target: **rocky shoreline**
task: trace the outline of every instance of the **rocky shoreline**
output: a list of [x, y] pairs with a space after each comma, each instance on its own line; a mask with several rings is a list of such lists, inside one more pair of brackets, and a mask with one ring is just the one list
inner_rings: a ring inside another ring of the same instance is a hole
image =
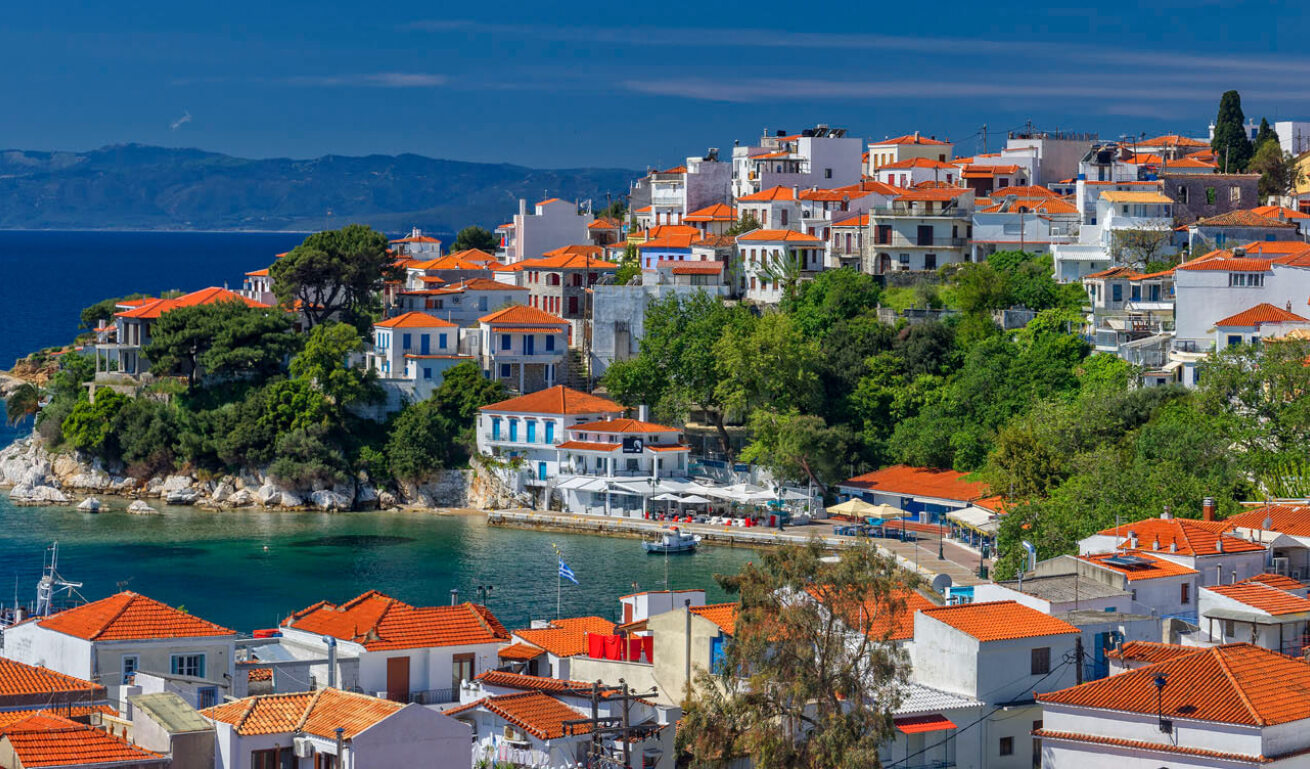
[[189, 505], [217, 511], [242, 509], [311, 510], [336, 512], [385, 509], [497, 508], [518, 504], [489, 474], [471, 470], [443, 470], [423, 484], [399, 484], [394, 487], [379, 488], [362, 475], [349, 483], [302, 488], [285, 486], [263, 473], [253, 472], [202, 479], [184, 473], [141, 479], [112, 472], [98, 461], [70, 453], [50, 452], [35, 435], [17, 440], [0, 450], [0, 488], [9, 487], [10, 502], [20, 506], [74, 506], [87, 497], [100, 494], [136, 500], [157, 499], [167, 505]]

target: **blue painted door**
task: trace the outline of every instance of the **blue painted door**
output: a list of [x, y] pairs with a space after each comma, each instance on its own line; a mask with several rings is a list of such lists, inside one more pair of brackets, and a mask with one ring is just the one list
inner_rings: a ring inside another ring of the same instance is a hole
[[538, 478], [543, 481], [547, 479], [547, 463], [543, 461], [538, 463]]
[[421, 347], [420, 354], [425, 355], [430, 354], [430, 336], [427, 334], [422, 334], [420, 338], [421, 342]]
[[533, 355], [535, 351], [535, 335], [529, 334], [524, 334], [524, 351], [525, 355]]

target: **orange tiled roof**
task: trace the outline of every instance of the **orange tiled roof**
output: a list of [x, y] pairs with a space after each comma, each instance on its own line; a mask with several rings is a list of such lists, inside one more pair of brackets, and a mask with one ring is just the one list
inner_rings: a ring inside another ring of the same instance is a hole
[[421, 328], [444, 327], [453, 327], [457, 325], [428, 314], [416, 311], [410, 311], [398, 316], [377, 322], [375, 326], [383, 328]]
[[521, 693], [482, 698], [474, 702], [445, 711], [446, 715], [452, 716], [478, 708], [482, 708], [504, 719], [540, 739], [557, 739], [564, 736], [570, 729], [572, 734], [582, 734], [590, 731], [590, 725], [581, 724], [565, 727], [566, 722], [583, 719], [582, 713], [567, 706], [557, 699], [541, 691], [528, 691]]
[[1154, 664], [1194, 653], [1198, 648], [1173, 644], [1154, 642], [1130, 641], [1123, 644], [1120, 649], [1108, 652], [1108, 656], [1125, 661], [1144, 662], [1148, 664]]
[[1281, 221], [1275, 218], [1259, 214], [1252, 210], [1243, 209], [1228, 212], [1204, 219], [1200, 219], [1190, 224], [1189, 227], [1238, 227], [1295, 229], [1297, 224], [1287, 221]]
[[1258, 327], [1265, 323], [1292, 322], [1310, 322], [1310, 320], [1289, 311], [1266, 302], [1260, 304], [1241, 312], [1215, 322], [1215, 327]]
[[551, 621], [551, 627], [538, 629], [523, 629], [514, 631], [515, 636], [530, 644], [536, 645], [559, 657], [569, 657], [587, 652], [586, 635], [590, 633], [609, 635], [614, 633], [615, 623], [596, 616], [559, 619]]
[[1181, 168], [1202, 168], [1213, 169], [1217, 168], [1217, 163], [1213, 161], [1208, 161], [1192, 157], [1185, 157], [1177, 160], [1167, 161], [1164, 163], [1165, 171]]
[[855, 226], [860, 227], [869, 225], [869, 216], [867, 212], [839, 221], [833, 223], [833, 227]]
[[578, 431], [604, 433], [645, 433], [676, 432], [677, 428], [631, 419], [624, 418], [622, 419], [612, 419], [576, 425], [568, 427], [569, 432]]
[[919, 611], [938, 607], [938, 605], [917, 591], [906, 589], [899, 591], [893, 598], [904, 601], [904, 610], [897, 613], [888, 613], [885, 602], [868, 602], [866, 616], [874, 618], [866, 626], [866, 634], [873, 638], [897, 641], [911, 639], [914, 634], [914, 615]]
[[1277, 255], [1270, 257], [1281, 263], [1288, 263], [1279, 257], [1298, 256], [1310, 250], [1310, 243], [1293, 240], [1287, 241], [1257, 241], [1246, 244], [1243, 248], [1248, 255]]
[[823, 244], [821, 239], [792, 230], [758, 229], [737, 237], [739, 241], [788, 242], [815, 244]]
[[693, 242], [701, 238], [701, 233], [698, 231], [694, 233], [660, 235], [635, 246], [639, 251], [647, 249], [690, 249]]
[[879, 141], [870, 141], [868, 145], [876, 147], [891, 145], [947, 145], [951, 143], [947, 141], [943, 141], [911, 134]]
[[[1139, 550], [1122, 550], [1116, 552], [1079, 556], [1080, 559], [1123, 574], [1129, 582], [1161, 578], [1194, 575], [1200, 574], [1195, 570], [1162, 558], [1145, 555]], [[1142, 560], [1144, 564], [1130, 568], [1106, 561], [1119, 556], [1132, 556]]]
[[762, 202], [789, 201], [795, 199], [795, 191], [790, 187], [776, 186], [765, 190], [738, 198], [737, 202]]
[[9, 724], [3, 733], [20, 766], [33, 769], [37, 767], [91, 767], [107, 765], [147, 763], [162, 766], [167, 765], [166, 759], [160, 754], [145, 750], [96, 728], [47, 712], [39, 712], [25, 719]]
[[921, 614], [942, 622], [983, 642], [1053, 635], [1080, 633], [1077, 628], [1064, 621], [1048, 615], [1014, 601], [998, 601], [927, 608], [920, 610]]
[[164, 638], [186, 638], [234, 635], [235, 631], [225, 628], [131, 591], [124, 591], [113, 596], [70, 609], [36, 621], [44, 628], [92, 641], [107, 641]]
[[11, 659], [0, 657], [0, 697], [40, 694], [69, 693], [88, 693], [104, 695], [104, 687], [89, 681], [59, 673], [44, 667], [28, 665]]
[[[1037, 695], [1038, 701], [1127, 712], [1204, 721], [1262, 726], [1282, 724], [1310, 718], [1310, 664], [1249, 644], [1230, 644], [1203, 649], [1157, 664], [1060, 691]], [[1166, 674], [1168, 683], [1159, 693], [1160, 703], [1158, 712], [1155, 677]]]
[[442, 241], [436, 238], [428, 236], [410, 236], [404, 238], [391, 240], [388, 242], [392, 244], [401, 243], [433, 243], [440, 244]]
[[264, 277], [269, 275], [269, 268], [265, 268], [253, 271], [245, 273], [246, 276], [253, 277]]
[[[1219, 552], [1217, 545], [1222, 536], [1223, 552], [1252, 552], [1265, 550], [1265, 546], [1223, 533], [1233, 528], [1232, 521], [1209, 521], [1174, 518], [1150, 518], [1101, 530], [1098, 534], [1122, 537], [1126, 542], [1130, 532], [1135, 532], [1138, 539], [1138, 549], [1159, 552], [1175, 552], [1182, 555], [1208, 555]], [[1170, 551], [1171, 544], [1176, 544], [1176, 550]]]
[[343, 727], [345, 739], [350, 739], [405, 707], [403, 704], [366, 695], [330, 688], [308, 692], [254, 696], [226, 703], [200, 711], [201, 715], [213, 721], [231, 724], [238, 735], [266, 735], [302, 732], [330, 739], [336, 738], [335, 728]]
[[724, 203], [718, 203], [692, 212], [683, 217], [683, 221], [711, 222], [716, 221], [736, 221], [737, 217], [736, 209]]
[[486, 278], [472, 278], [448, 285], [439, 291], [444, 294], [460, 293], [464, 291], [495, 290], [528, 291], [527, 287], [513, 285], [499, 282]]
[[717, 275], [725, 271], [725, 264], [720, 261], [697, 262], [669, 261], [660, 261], [657, 267], [670, 267], [672, 275]]
[[117, 317], [148, 319], [158, 318], [164, 313], [178, 308], [213, 304], [221, 302], [240, 302], [251, 307], [267, 307], [267, 305], [226, 289], [211, 286], [173, 299], [158, 299], [142, 304], [131, 310], [116, 313]]
[[1226, 585], [1209, 586], [1204, 589], [1272, 615], [1284, 615], [1310, 612], [1310, 600], [1282, 589], [1259, 582], [1245, 582]]
[[719, 626], [722, 631], [729, 635], [734, 634], [740, 604], [734, 603], [721, 603], [690, 607], [691, 612], [708, 620]]
[[1182, 756], [1213, 759], [1246, 764], [1269, 763], [1273, 760], [1264, 756], [1217, 751], [1203, 748], [1196, 748], [1165, 742], [1157, 742], [1142, 740], [1134, 740], [1105, 736], [1053, 730], [1042, 728], [1032, 731], [1033, 736], [1046, 740], [1067, 741], [1131, 749], [1135, 758], [1143, 753], [1160, 752]]
[[1159, 147], [1168, 146], [1210, 148], [1210, 143], [1203, 140], [1195, 139], [1176, 134], [1171, 135], [1164, 135], [1136, 142], [1136, 146], [1143, 147]]
[[1251, 209], [1252, 212], [1265, 217], [1277, 219], [1281, 215], [1283, 218], [1296, 220], [1303, 219], [1310, 219], [1310, 215], [1291, 208], [1279, 206], [1259, 206]]
[[987, 484], [963, 480], [968, 474], [957, 471], [896, 465], [857, 476], [839, 484], [841, 486], [860, 488], [872, 491], [931, 497], [963, 501], [972, 501], [989, 495]]
[[1237, 584], [1249, 583], [1258, 583], [1288, 591], [1304, 590], [1307, 586], [1296, 580], [1286, 576], [1272, 573], [1263, 573], [1245, 579], [1238, 582]]
[[599, 258], [603, 253], [603, 248], [596, 246], [569, 246], [548, 253], [539, 258], [524, 260], [516, 265], [520, 269], [579, 269], [604, 270], [616, 268], [616, 264]]
[[625, 410], [622, 406], [610, 400], [566, 387], [562, 385], [557, 385], [547, 389], [481, 407], [481, 411], [502, 411], [528, 413], [568, 414], [572, 415], [593, 414], [620, 414]]
[[[498, 650], [497, 655], [500, 659], [519, 660], [531, 660], [545, 653], [544, 649], [520, 642], [516, 642]], [[478, 676], [479, 680], [486, 673]]]
[[1083, 276], [1083, 280], [1092, 279], [1099, 279], [1114, 278], [1131, 279], [1135, 277], [1140, 277], [1141, 273], [1131, 267], [1123, 266], [1114, 266], [1104, 270]]
[[621, 447], [622, 443], [592, 442], [573, 440], [569, 440], [557, 445], [556, 448], [560, 449], [586, 451], [611, 452]]
[[[1265, 530], [1274, 531], [1293, 536], [1310, 536], [1310, 505], [1274, 504], [1251, 509], [1226, 519], [1231, 526], [1254, 530]], [[1271, 526], [1264, 525], [1266, 518], [1270, 519]]]
[[568, 325], [568, 321], [560, 317], [536, 308], [521, 304], [510, 306], [479, 318], [479, 322], [495, 325], [504, 324], [533, 324]]
[[12, 725], [39, 714], [54, 715], [74, 720], [95, 715], [107, 715], [114, 716], [118, 715], [117, 709], [111, 705], [104, 704], [100, 705], [55, 705], [56, 710], [45, 708], [0, 711], [0, 734]]
[[908, 190], [897, 197], [898, 200], [940, 202], [951, 200], [971, 192], [966, 188], [956, 188], [937, 187]]
[[376, 591], [369, 591], [339, 606], [324, 602], [318, 603], [292, 615], [282, 622], [284, 626], [310, 633], [326, 635], [360, 644], [369, 651], [485, 644], [508, 641], [508, 634], [489, 609], [475, 604], [465, 603], [454, 606], [414, 607]]
[[1233, 256], [1231, 251], [1215, 251], [1180, 265], [1176, 269], [1191, 271], [1265, 272], [1271, 270], [1272, 260], [1259, 258]]
[[599, 217], [587, 225], [588, 229], [621, 229], [622, 225], [618, 220], [607, 217]]
[[730, 248], [735, 245], [735, 240], [732, 236], [724, 235], [712, 235], [692, 242], [692, 247], [726, 248]]
[[956, 166], [954, 164], [925, 158], [911, 158], [883, 165], [878, 167], [878, 171], [916, 168], [947, 169], [955, 170]]

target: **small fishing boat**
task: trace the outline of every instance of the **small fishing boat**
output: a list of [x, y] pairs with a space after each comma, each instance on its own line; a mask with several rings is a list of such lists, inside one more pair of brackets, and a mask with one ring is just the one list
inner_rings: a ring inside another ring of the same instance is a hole
[[678, 527], [671, 527], [660, 532], [660, 539], [642, 542], [646, 552], [652, 554], [665, 554], [672, 553], [693, 552], [702, 538], [698, 535], [691, 534], [680, 531]]

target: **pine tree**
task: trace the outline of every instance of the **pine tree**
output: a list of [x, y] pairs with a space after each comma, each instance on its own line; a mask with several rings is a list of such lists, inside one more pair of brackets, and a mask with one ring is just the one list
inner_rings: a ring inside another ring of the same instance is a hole
[[1245, 117], [1241, 107], [1240, 94], [1235, 90], [1229, 90], [1222, 95], [1218, 110], [1211, 146], [1216, 155], [1220, 170], [1232, 173], [1239, 172], [1245, 169], [1253, 154], [1252, 145], [1245, 132]]
[[1256, 137], [1253, 143], [1253, 157], [1266, 142], [1271, 140], [1277, 144], [1279, 143], [1279, 137], [1275, 130], [1271, 127], [1266, 118], [1262, 118]]

